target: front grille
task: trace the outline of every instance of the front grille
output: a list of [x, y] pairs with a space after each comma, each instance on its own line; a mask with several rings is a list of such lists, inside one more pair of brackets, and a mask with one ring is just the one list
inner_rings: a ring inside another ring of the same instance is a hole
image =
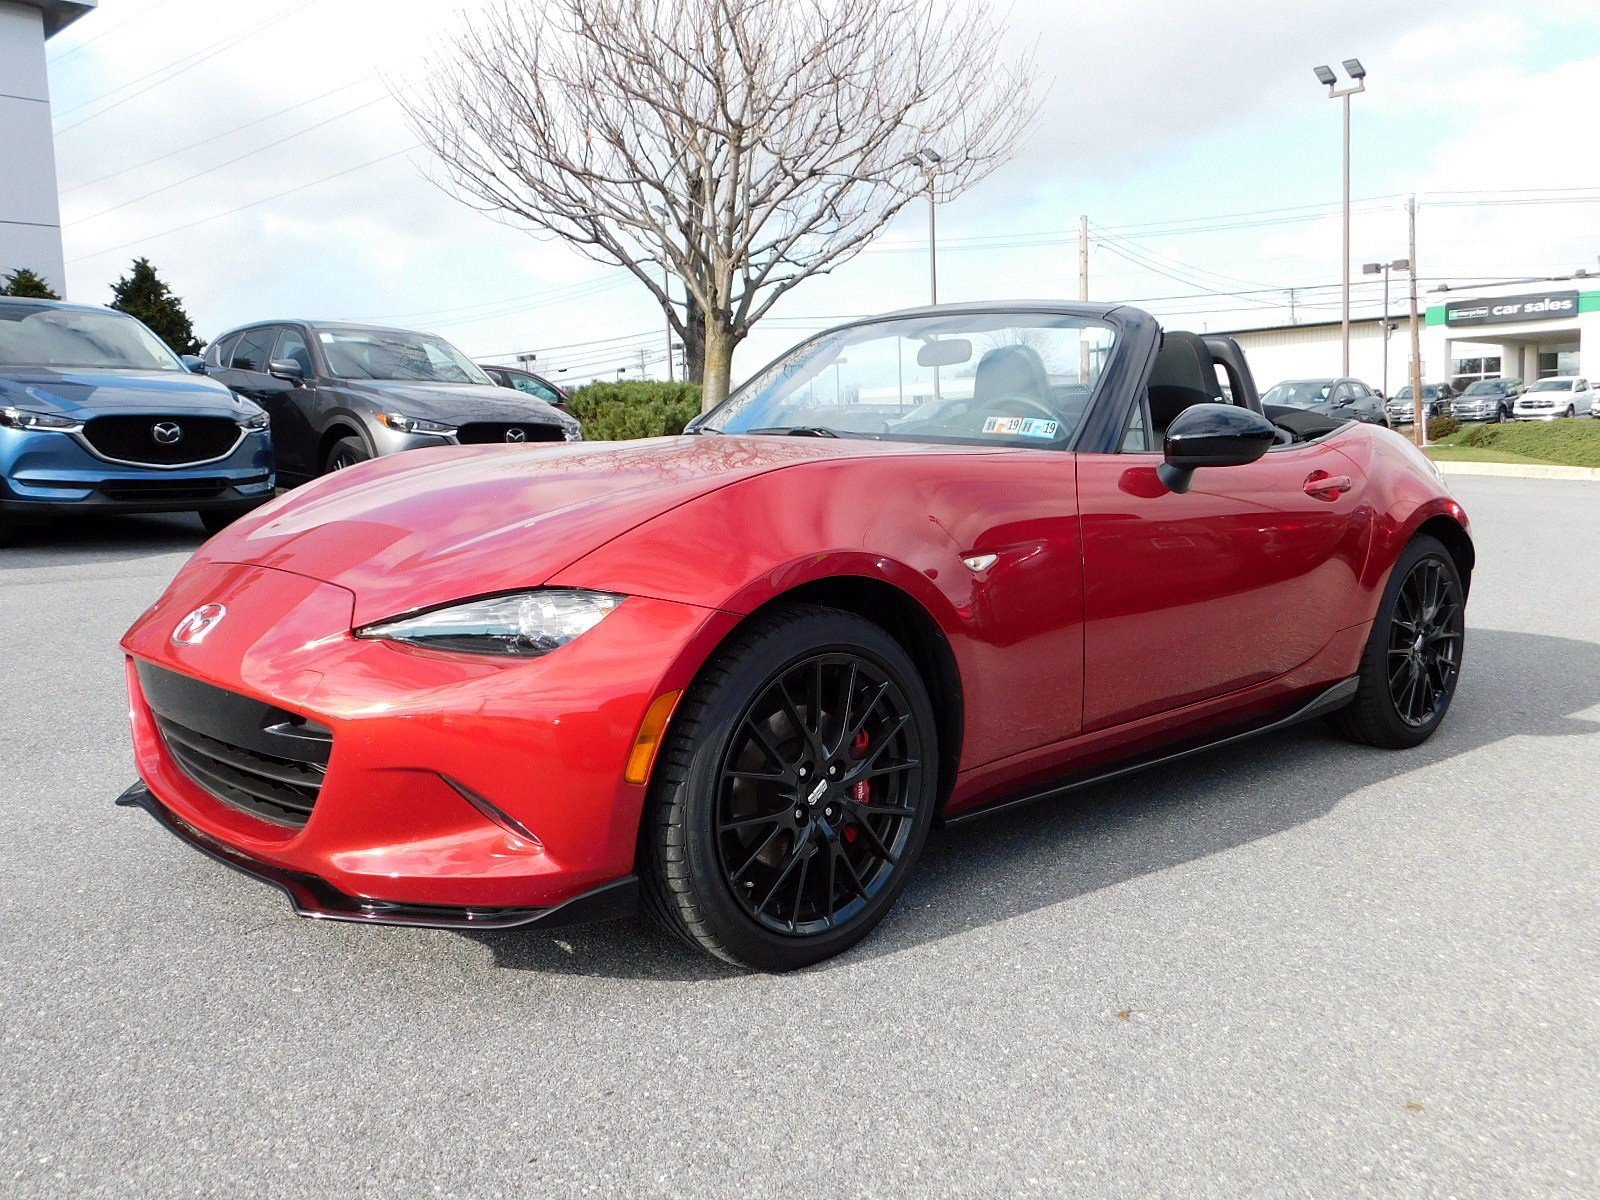
[[332, 748], [332, 733], [324, 726], [266, 703], [142, 662], [137, 665], [141, 686], [170, 754], [187, 776], [218, 800], [278, 824], [299, 828], [307, 823], [320, 792]]
[[504, 443], [508, 441], [508, 432], [515, 430], [520, 431], [523, 437], [510, 439], [514, 442], [561, 442], [566, 439], [561, 425], [535, 422], [518, 423], [498, 422], [478, 422], [465, 424], [459, 427], [457, 437], [460, 444], [481, 444]]
[[102, 482], [98, 490], [108, 499], [120, 502], [180, 502], [206, 500], [219, 496], [228, 486], [228, 481], [221, 478], [207, 478], [169, 479], [164, 478], [113, 480]]
[[[208, 461], [224, 456], [240, 438], [241, 427], [229, 417], [181, 415], [110, 415], [92, 418], [85, 424], [83, 435], [96, 452], [109, 459], [161, 466], [174, 466]], [[177, 429], [176, 440], [169, 440], [173, 426]]]

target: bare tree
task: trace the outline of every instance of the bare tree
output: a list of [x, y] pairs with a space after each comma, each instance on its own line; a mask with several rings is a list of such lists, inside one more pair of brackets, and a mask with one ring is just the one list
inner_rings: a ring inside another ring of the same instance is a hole
[[[491, 0], [485, 12], [443, 48], [422, 91], [398, 94], [422, 140], [438, 155], [451, 191], [484, 210], [559, 236], [597, 260], [626, 267], [652, 292], [686, 347], [692, 370], [702, 361], [707, 408], [727, 395], [734, 348], [787, 290], [850, 259], [930, 184], [917, 152], [930, 147], [939, 157], [933, 185], [939, 198], [951, 199], [1005, 161], [1036, 111], [1032, 60], [1002, 57], [999, 27], [979, 0]], [[687, 302], [673, 303], [663, 285], [663, 270], [682, 280]]]

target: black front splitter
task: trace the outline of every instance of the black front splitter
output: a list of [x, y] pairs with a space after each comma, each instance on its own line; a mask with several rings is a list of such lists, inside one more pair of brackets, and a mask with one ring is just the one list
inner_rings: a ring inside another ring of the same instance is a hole
[[285, 892], [296, 915], [310, 918], [373, 924], [446, 929], [498, 929], [535, 925], [552, 928], [620, 918], [637, 912], [639, 899], [639, 879], [632, 874], [548, 908], [471, 908], [403, 903], [350, 895], [321, 878], [259, 861], [212, 837], [183, 820], [160, 802], [143, 782], [135, 782], [115, 800], [118, 806], [142, 808], [173, 834], [215, 860]]

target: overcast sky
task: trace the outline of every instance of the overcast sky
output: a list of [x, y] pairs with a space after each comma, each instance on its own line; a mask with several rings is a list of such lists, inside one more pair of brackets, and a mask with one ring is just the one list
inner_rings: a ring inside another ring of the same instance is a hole
[[[1077, 217], [1091, 218], [1091, 296], [1141, 302], [1172, 327], [1222, 329], [1287, 322], [1291, 288], [1299, 321], [1338, 319], [1340, 115], [1310, 68], [1356, 56], [1369, 68], [1369, 90], [1354, 99], [1354, 236], [1358, 314], [1378, 300], [1359, 263], [1405, 256], [1404, 193], [1419, 194], [1419, 272], [1426, 283], [1600, 270], [1600, 6], [1593, 0], [1405, 0], [1096, 0], [1018, 0], [1002, 9], [1016, 49], [1037, 45], [1050, 89], [1040, 120], [1012, 163], [939, 211], [941, 300], [1077, 296]], [[184, 300], [203, 338], [243, 321], [286, 316], [370, 319], [440, 332], [480, 359], [531, 350], [565, 381], [609, 372], [665, 350], [660, 312], [627, 274], [471, 210], [438, 190], [389, 90], [416, 78], [441, 33], [472, 17], [475, 0], [278, 0], [220, 5], [211, 0], [103, 0], [99, 9], [48, 43], [70, 299], [100, 303], [134, 256], [146, 254]], [[738, 354], [734, 376], [748, 375], [788, 343], [834, 320], [927, 301], [926, 207], [917, 205], [855, 262], [792, 292]]]

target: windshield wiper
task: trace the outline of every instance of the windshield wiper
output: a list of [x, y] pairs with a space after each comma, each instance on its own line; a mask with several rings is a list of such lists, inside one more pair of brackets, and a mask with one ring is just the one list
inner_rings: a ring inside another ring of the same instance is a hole
[[751, 434], [777, 434], [793, 436], [802, 436], [836, 438], [840, 436], [838, 432], [826, 426], [810, 425], [763, 427], [742, 431]]

